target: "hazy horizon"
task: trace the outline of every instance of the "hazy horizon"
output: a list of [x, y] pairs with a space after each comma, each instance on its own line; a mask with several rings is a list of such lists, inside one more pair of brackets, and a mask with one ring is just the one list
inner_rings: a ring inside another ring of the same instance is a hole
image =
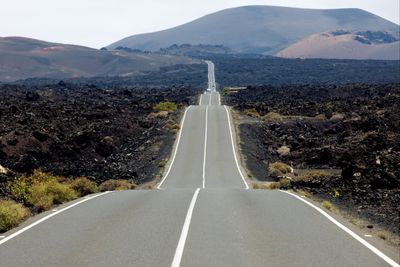
[[166, 3], [160, 0], [153, 1], [149, 3], [144, 2], [139, 4], [132, 3], [126, 0], [115, 0], [111, 6], [105, 0], [81, 2], [77, 0], [63, 1], [39, 0], [27, 3], [23, 0], [16, 0], [11, 3], [6, 3], [0, 11], [0, 24], [4, 26], [0, 28], [0, 36], [23, 36], [53, 42], [81, 45], [96, 48], [105, 46], [131, 35], [157, 31], [177, 26], [192, 21], [205, 15], [225, 9], [235, 7], [253, 5], [264, 5], [319, 9], [354, 8], [360, 8], [384, 18], [399, 25], [399, 2], [395, 0], [369, 1], [362, 0], [348, 1], [340, 0], [333, 3], [327, 0], [308, 0], [300, 2], [292, 0], [266, 1], [252, 0], [254, 1], [226, 0], [213, 1], [207, 0], [202, 2], [173, 0]]

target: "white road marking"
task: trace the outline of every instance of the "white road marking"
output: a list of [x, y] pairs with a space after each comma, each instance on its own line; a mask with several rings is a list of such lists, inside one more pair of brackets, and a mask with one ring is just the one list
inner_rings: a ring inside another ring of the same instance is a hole
[[186, 115], [188, 111], [192, 106], [190, 106], [185, 110], [184, 115], [180, 124], [181, 127], [180, 128], [177, 143], [173, 156], [171, 163], [168, 169], [166, 174], [158, 185], [157, 188], [158, 189], [162, 189], [160, 188], [163, 183], [168, 176], [172, 167], [178, 150], [182, 133], [183, 131], [184, 124], [186, 116]]
[[179, 267], [182, 257], [190, 225], [193, 212], [195, 205], [200, 189], [201, 188], [197, 188], [192, 198], [185, 220], [180, 237], [175, 253], [171, 266], [172, 267]]
[[224, 105], [228, 119], [228, 122], [230, 134], [232, 146], [232, 149], [236, 165], [239, 173], [245, 185], [246, 189], [246, 190], [250, 188], [249, 187], [241, 171], [238, 161], [235, 149], [233, 136], [231, 123], [230, 119], [230, 115], [227, 107]]
[[207, 105], [211, 105], [211, 99], [212, 93], [209, 93], [209, 104]]
[[208, 126], [208, 105], [206, 108], [205, 129], [204, 146], [203, 164], [202, 175], [202, 187], [204, 190], [205, 186], [205, 180], [206, 162], [207, 144]]
[[222, 95], [218, 94], [218, 100], [219, 98], [218, 103], [218, 105], [221, 105], [221, 96]]
[[14, 238], [26, 231], [43, 222], [49, 219], [54, 216], [74, 207], [85, 202], [103, 195], [110, 193], [111, 192], [107, 191], [102, 193], [101, 193], [79, 201], [75, 203], [57, 211], [46, 216], [23, 228], [8, 236], [0, 241], [0, 245], [1, 245]]
[[367, 234], [363, 235], [366, 237], [370, 237], [369, 238], [373, 236], [368, 234]]
[[5, 238], [5, 236], [0, 236], [0, 239]]
[[199, 105], [203, 104], [202, 103], [203, 94], [201, 94], [199, 102]]
[[308, 205], [316, 210], [341, 229], [359, 242], [386, 262], [391, 266], [396, 267], [400, 267], [400, 265], [372, 245], [342, 224], [336, 220], [323, 210], [322, 209], [307, 201], [301, 198], [295, 194], [283, 190], [279, 190], [294, 197]]

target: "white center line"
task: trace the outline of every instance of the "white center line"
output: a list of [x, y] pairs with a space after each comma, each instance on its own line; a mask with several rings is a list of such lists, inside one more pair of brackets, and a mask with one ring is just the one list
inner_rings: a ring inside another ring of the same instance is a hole
[[202, 177], [202, 187], [204, 190], [205, 186], [205, 178], [206, 166], [206, 162], [207, 144], [208, 126], [208, 105], [206, 108], [205, 129], [204, 146], [203, 164]]
[[175, 253], [171, 266], [172, 267], [179, 267], [182, 257], [190, 225], [193, 212], [195, 205], [200, 189], [201, 188], [197, 188], [192, 198], [185, 220], [180, 237]]

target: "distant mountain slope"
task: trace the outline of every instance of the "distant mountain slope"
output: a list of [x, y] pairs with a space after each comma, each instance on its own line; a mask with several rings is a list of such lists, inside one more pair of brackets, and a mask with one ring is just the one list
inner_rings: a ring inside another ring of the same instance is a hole
[[267, 6], [246, 6], [224, 10], [203, 17], [188, 23], [168, 30], [131, 36], [112, 44], [107, 48], [114, 49], [119, 46], [137, 49], [155, 51], [173, 45], [190, 44], [195, 45], [199, 44], [222, 45], [240, 53], [255, 53], [271, 55], [312, 34], [340, 29], [355, 31], [369, 30], [376, 31], [398, 31], [399, 27], [395, 24], [368, 12], [358, 9], [317, 10]]
[[34, 77], [59, 78], [81, 77], [125, 75], [132, 75], [138, 72], [146, 70], [155, 70], [163, 66], [178, 64], [194, 63], [194, 60], [187, 58], [174, 56], [139, 53], [130, 53], [122, 51], [102, 51], [90, 48], [79, 46], [52, 43], [33, 39], [18, 37], [0, 37], [0, 81], [12, 81]]
[[336, 32], [327, 32], [313, 35], [300, 41], [277, 53], [276, 56], [288, 58], [320, 58], [343, 59], [367, 59], [390, 60], [400, 60], [400, 39], [398, 33], [391, 33], [379, 31], [375, 32], [370, 31], [362, 32], [334, 31]]

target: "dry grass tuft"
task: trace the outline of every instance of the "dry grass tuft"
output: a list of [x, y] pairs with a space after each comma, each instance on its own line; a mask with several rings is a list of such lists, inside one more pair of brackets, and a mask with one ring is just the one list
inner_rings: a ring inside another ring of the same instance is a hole
[[339, 213], [338, 209], [329, 201], [326, 200], [322, 202], [322, 206], [326, 209], [334, 213]]
[[379, 238], [383, 240], [387, 240], [388, 239], [388, 235], [387, 233], [383, 231], [380, 231], [375, 234], [379, 237]]

